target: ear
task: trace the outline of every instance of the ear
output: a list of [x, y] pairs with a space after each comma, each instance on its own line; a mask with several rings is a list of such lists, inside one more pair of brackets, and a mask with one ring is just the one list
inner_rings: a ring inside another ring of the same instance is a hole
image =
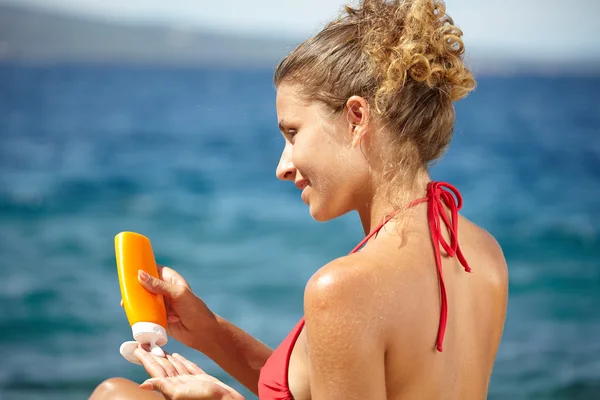
[[369, 120], [370, 114], [368, 102], [363, 97], [357, 96], [352, 96], [347, 101], [345, 109], [348, 123], [348, 130], [351, 136], [352, 142], [352, 146], [355, 147], [359, 144], [361, 139], [367, 132], [367, 127]]

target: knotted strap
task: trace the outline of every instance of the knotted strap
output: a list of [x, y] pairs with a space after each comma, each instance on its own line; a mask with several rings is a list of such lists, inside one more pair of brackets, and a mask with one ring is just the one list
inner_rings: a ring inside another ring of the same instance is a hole
[[[412, 203], [411, 206], [425, 202], [428, 202], [428, 219], [438, 274], [440, 282], [441, 306], [441, 313], [436, 347], [439, 352], [443, 351], [442, 345], [446, 327], [448, 310], [446, 289], [443, 277], [440, 244], [450, 258], [456, 256], [467, 273], [472, 271], [466, 260], [459, 245], [458, 238], [458, 212], [462, 207], [462, 197], [459, 191], [453, 186], [444, 182], [430, 182], [427, 187], [427, 196]], [[443, 236], [441, 230], [441, 222], [443, 222], [448, 231], [450, 239], [449, 244]], [[450, 212], [451, 218], [449, 219], [444, 206], [448, 208]]]
[[[443, 277], [440, 244], [450, 258], [456, 256], [466, 272], [472, 272], [460, 248], [458, 240], [458, 212], [462, 207], [462, 197], [457, 189], [453, 185], [443, 182], [429, 182], [426, 197], [414, 201], [409, 204], [409, 208], [425, 202], [428, 202], [428, 220], [440, 285], [441, 303], [441, 313], [436, 345], [438, 351], [443, 352], [442, 345], [447, 323], [448, 310], [446, 289]], [[356, 246], [350, 254], [355, 253], [392, 218], [398, 213], [396, 212], [390, 215]], [[441, 232], [441, 221], [446, 227], [450, 237], [450, 244], [446, 241]], [[451, 212], [449, 218], [444, 206]]]

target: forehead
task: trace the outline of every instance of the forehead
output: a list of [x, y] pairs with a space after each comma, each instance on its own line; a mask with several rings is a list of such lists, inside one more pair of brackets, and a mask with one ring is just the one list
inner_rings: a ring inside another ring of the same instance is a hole
[[276, 107], [279, 120], [310, 120], [321, 119], [325, 117], [325, 105], [317, 101], [313, 101], [307, 100], [299, 85], [285, 84], [281, 84], [277, 90]]
[[285, 83], [279, 86], [277, 90], [276, 105], [278, 113], [287, 114], [300, 111], [307, 106], [306, 102], [301, 98], [299, 87], [296, 85], [285, 84]]

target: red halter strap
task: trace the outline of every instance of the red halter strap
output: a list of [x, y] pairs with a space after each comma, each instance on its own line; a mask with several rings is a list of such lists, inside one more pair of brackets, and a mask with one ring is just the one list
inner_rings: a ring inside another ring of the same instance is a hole
[[[441, 313], [436, 345], [438, 351], [443, 351], [442, 345], [446, 327], [448, 310], [446, 290], [442, 270], [441, 245], [448, 257], [456, 256], [466, 272], [472, 272], [460, 248], [458, 241], [458, 212], [462, 207], [462, 197], [456, 187], [444, 182], [430, 182], [427, 186], [427, 192], [426, 197], [411, 202], [408, 207], [412, 207], [428, 201], [428, 220], [440, 285], [441, 303]], [[388, 216], [374, 229], [352, 250], [351, 254], [356, 252], [366, 244], [370, 238], [378, 233], [385, 224], [400, 211], [396, 211]], [[450, 239], [450, 244], [446, 241], [441, 232], [441, 221], [446, 226]], [[450, 219], [445, 211], [444, 206], [450, 210]]]

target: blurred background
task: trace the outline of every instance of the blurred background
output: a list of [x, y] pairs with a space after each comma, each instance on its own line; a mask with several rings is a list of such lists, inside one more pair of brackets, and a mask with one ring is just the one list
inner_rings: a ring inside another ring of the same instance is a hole
[[[343, 0], [280, 1], [102, 0], [0, 0], [0, 272], [0, 355], [0, 399], [85, 399], [104, 378], [121, 376], [140, 381], [148, 376], [140, 367], [127, 362], [118, 354], [119, 344], [132, 336], [122, 309], [114, 257], [113, 236], [124, 229], [149, 235], [158, 261], [179, 270], [211, 308], [275, 348], [301, 316], [304, 282], [323, 264], [350, 251], [363, 235], [356, 214], [321, 225], [311, 219], [294, 186], [276, 181], [274, 171], [283, 143], [277, 128], [272, 72], [279, 59], [337, 15]], [[494, 234], [505, 251], [510, 271], [510, 299], [505, 331], [491, 382], [489, 399], [594, 399], [600, 397], [600, 43], [596, 30], [600, 4], [595, 0], [491, 1], [447, 0], [448, 12], [464, 31], [468, 61], [477, 75], [478, 89], [458, 105], [457, 125], [451, 150], [432, 170], [433, 178], [454, 183], [465, 196], [463, 214]], [[165, 349], [184, 354], [212, 374], [248, 394], [205, 357], [171, 340]]]

